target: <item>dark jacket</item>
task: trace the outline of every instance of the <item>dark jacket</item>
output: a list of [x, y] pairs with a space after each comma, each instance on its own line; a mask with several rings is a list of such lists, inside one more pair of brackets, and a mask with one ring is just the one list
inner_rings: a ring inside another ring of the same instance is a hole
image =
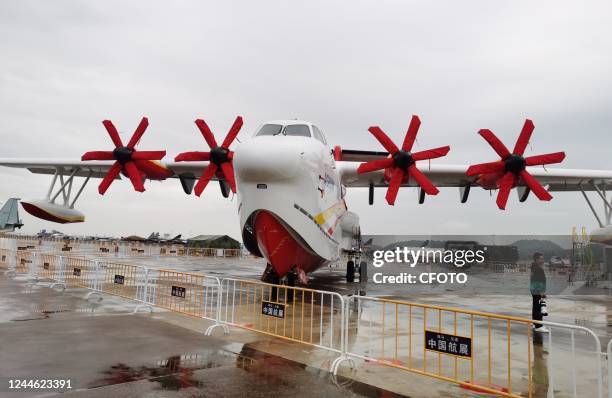
[[541, 267], [534, 263], [533, 263], [531, 267], [530, 282], [530, 290], [532, 295], [542, 295], [546, 293], [546, 276], [544, 271]]

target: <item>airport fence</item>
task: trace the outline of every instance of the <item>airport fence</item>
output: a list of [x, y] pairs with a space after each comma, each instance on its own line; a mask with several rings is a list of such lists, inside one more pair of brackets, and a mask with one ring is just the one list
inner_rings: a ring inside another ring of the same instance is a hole
[[609, 398], [612, 398], [612, 339], [608, 342], [607, 349], [607, 357], [608, 377], [608, 384]]
[[147, 298], [146, 302], [155, 306], [188, 315], [215, 321], [218, 319], [219, 308], [221, 303], [221, 285], [218, 278], [199, 274], [187, 273], [169, 270], [149, 270], [149, 278]]
[[180, 244], [157, 243], [136, 241], [79, 239], [69, 238], [59, 238], [28, 236], [13, 234], [7, 234], [5, 239], [16, 242], [20, 250], [29, 250], [47, 252], [61, 252], [68, 255], [93, 254], [104, 256], [108, 255], [123, 256], [180, 256], [203, 257], [243, 257], [242, 249], [192, 247]]
[[0, 248], [0, 269], [8, 270], [8, 269], [12, 267], [11, 260], [15, 258], [12, 254], [12, 252], [10, 249]]
[[[348, 344], [346, 354], [350, 357], [454, 383], [469, 391], [511, 397], [548, 396], [542, 392], [548, 390], [553, 398], [558, 391], [563, 396], [581, 397], [586, 396], [603, 397], [603, 389], [600, 339], [585, 327], [547, 322], [540, 322], [551, 330], [545, 334], [533, 331], [534, 324], [539, 322], [529, 319], [440, 306], [362, 296], [353, 296], [347, 299], [347, 312], [345, 331]], [[581, 366], [581, 379], [577, 378], [577, 346], [576, 341], [578, 337], [589, 346], [580, 346], [580, 357], [584, 362]], [[562, 364], [555, 361], [555, 357], [562, 349], [572, 361]], [[593, 386], [597, 389], [596, 396], [584, 390]]]
[[341, 354], [344, 350], [344, 340], [345, 336], [343, 323], [345, 307], [343, 297], [337, 293], [304, 288], [274, 285], [257, 281], [229, 278], [220, 280], [223, 294], [219, 322], [229, 325], [292, 341], [306, 344]]
[[[0, 265], [19, 274], [26, 274], [58, 284], [89, 289], [88, 295], [105, 293], [130, 299], [138, 303], [135, 312], [142, 306], [155, 307], [214, 321], [205, 333], [209, 336], [217, 326], [229, 333], [229, 327], [236, 327], [327, 350], [338, 355], [329, 368], [335, 375], [344, 361], [354, 367], [353, 358], [457, 384], [468, 393], [491, 394], [508, 397], [537, 397], [548, 391], [553, 396], [594, 396], [603, 398], [603, 368], [600, 339], [590, 330], [580, 326], [540, 322], [551, 330], [549, 334], [536, 333], [532, 329], [536, 322], [529, 319], [419, 303], [362, 296], [345, 297], [337, 293], [305, 288], [274, 285], [256, 281], [156, 269], [108, 261], [96, 261], [81, 257], [0, 249]], [[612, 342], [607, 345], [608, 377], [612, 381], [610, 362]], [[561, 362], [555, 358], [570, 358]]]
[[98, 268], [98, 272], [96, 276], [96, 291], [118, 296], [141, 302], [146, 302], [146, 298], [149, 279], [149, 269], [142, 266], [112, 262], [98, 261], [97, 264]]

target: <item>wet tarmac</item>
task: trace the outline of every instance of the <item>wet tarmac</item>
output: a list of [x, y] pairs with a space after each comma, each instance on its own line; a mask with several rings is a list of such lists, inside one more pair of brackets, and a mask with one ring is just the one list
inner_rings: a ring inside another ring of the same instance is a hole
[[[0, 326], [0, 344], [2, 351], [0, 373], [4, 387], [7, 379], [70, 379], [72, 389], [61, 391], [68, 397], [259, 397], [331, 396], [352, 397], [393, 397], [397, 395], [389, 391], [351, 380], [333, 377], [326, 371], [259, 350], [255, 346], [268, 343], [257, 339], [247, 343], [236, 343], [224, 338], [206, 337], [201, 332], [164, 320], [164, 314], [145, 315], [131, 313], [133, 306], [120, 299], [106, 297], [102, 302], [82, 300], [82, 289], [71, 289], [63, 293], [41, 286], [30, 288], [25, 282], [2, 277], [0, 279], [0, 291], [3, 298], [0, 312], [3, 316]], [[31, 397], [55, 395], [53, 391], [9, 391], [5, 387], [0, 393], [2, 397]]]
[[[128, 300], [106, 295], [102, 301], [82, 299], [87, 290], [70, 288], [64, 293], [53, 290], [43, 284], [32, 285], [22, 277], [11, 279], [0, 276], [0, 346], [2, 350], [0, 378], [70, 378], [74, 387], [66, 396], [190, 397], [215, 396], [358, 396], [462, 397], [483, 396], [450, 383], [365, 361], [358, 361], [357, 370], [342, 369], [337, 379], [326, 370], [337, 355], [303, 345], [240, 329], [232, 329], [230, 336], [206, 337], [201, 333], [211, 322], [157, 309], [151, 314], [132, 314], [135, 304]], [[531, 299], [528, 294], [499, 294], [482, 296], [472, 291], [457, 291], [438, 285], [425, 286], [379, 285], [371, 283], [346, 283], [343, 269], [328, 268], [312, 273], [309, 287], [338, 292], [343, 295], [362, 294], [524, 317], [530, 317]], [[586, 295], [566, 294], [549, 297], [550, 321], [586, 326], [594, 331], [605, 345], [612, 335], [612, 302], [607, 290], [601, 289]], [[264, 265], [260, 260], [247, 258], [235, 259], [175, 257], [124, 257], [121, 262], [159, 268], [259, 280]], [[534, 397], [545, 397], [551, 387], [550, 361], [554, 361], [554, 370], [571, 374], [572, 359], [563, 347], [569, 347], [569, 336], [555, 336], [563, 349], [555, 349], [554, 358], [545, 338], [533, 341], [533, 361], [531, 365], [535, 384]], [[356, 350], [390, 336], [379, 336], [362, 323], [368, 316], [368, 310], [361, 307], [349, 321], [349, 344]], [[595, 370], [583, 354], [593, 351], [589, 341], [577, 336], [578, 366], [583, 372], [578, 384], [585, 396], [591, 396]], [[0, 396], [48, 396], [56, 393], [39, 391], [15, 392], [0, 391]], [[510, 343], [517, 347], [525, 347], [526, 341], [516, 338]], [[527, 374], [517, 376], [522, 386]], [[576, 284], [575, 291], [584, 287]]]

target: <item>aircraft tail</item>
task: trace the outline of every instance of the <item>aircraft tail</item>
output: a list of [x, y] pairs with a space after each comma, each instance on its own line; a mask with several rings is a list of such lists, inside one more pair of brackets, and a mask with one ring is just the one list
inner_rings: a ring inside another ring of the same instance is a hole
[[11, 232], [15, 230], [15, 228], [21, 228], [23, 225], [19, 218], [18, 207], [19, 198], [9, 198], [0, 210], [0, 231], [7, 232]]

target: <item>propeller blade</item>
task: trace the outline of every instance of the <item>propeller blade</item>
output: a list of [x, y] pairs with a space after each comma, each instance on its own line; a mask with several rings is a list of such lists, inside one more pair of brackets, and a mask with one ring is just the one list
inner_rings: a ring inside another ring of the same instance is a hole
[[127, 145], [128, 148], [133, 149], [135, 146], [140, 140], [145, 131], [148, 126], [148, 118], [144, 117], [142, 119]]
[[428, 150], [421, 151], [412, 154], [412, 159], [415, 161], [433, 159], [446, 156], [450, 150], [450, 146], [446, 146]]
[[389, 205], [394, 205], [396, 198], [404, 176], [404, 171], [399, 168], [394, 168], [393, 174], [385, 197]]
[[218, 145], [212, 132], [204, 120], [200, 119], [196, 119], [195, 123], [198, 128], [211, 149], [217, 147]]
[[195, 186], [194, 191], [197, 196], [200, 196], [205, 188], [216, 172], [218, 167], [215, 163], [210, 163], [204, 171]]
[[377, 160], [361, 163], [357, 170], [359, 174], [370, 172], [383, 169], [388, 168], [393, 166], [394, 162], [392, 158], [387, 158], [383, 159]]
[[499, 209], [504, 210], [506, 206], [511, 189], [513, 188], [516, 182], [516, 175], [510, 172], [506, 172], [499, 182], [500, 183], [499, 188], [499, 192], [496, 201]]
[[115, 162], [111, 167], [99, 185], [98, 192], [99, 190], [99, 194], [104, 195], [107, 190], [112, 183], [118, 176], [121, 170], [121, 165], [119, 162]]
[[82, 155], [81, 159], [82, 161], [95, 160], [115, 160], [114, 155], [112, 151], [90, 151]]
[[529, 173], [523, 169], [520, 174], [522, 178], [525, 183], [531, 190], [535, 194], [537, 198], [543, 201], [549, 201], [553, 198], [548, 191]]
[[108, 133], [116, 148], [117, 147], [122, 147], [123, 145], [120, 137], [116, 128], [112, 122], [113, 121], [107, 120], [105, 120], [102, 122]]
[[409, 175], [415, 179], [416, 181], [427, 194], [431, 195], [435, 195], [439, 193], [439, 191], [423, 173], [413, 164], [409, 167], [408, 171]]
[[228, 162], [223, 162], [220, 166], [226, 181], [227, 181], [231, 188], [232, 192], [236, 193], [236, 187], [233, 168], [232, 164]]
[[180, 154], [175, 157], [175, 161], [179, 162], [182, 161], [209, 161], [210, 159], [210, 153], [208, 152], [203, 152], [196, 151], [192, 152], [185, 152]]
[[166, 151], [134, 151], [131, 156], [132, 160], [160, 160], [166, 155]]
[[523, 155], [524, 152], [528, 144], [534, 129], [534, 124], [530, 119], [526, 119], [524, 125], [515, 145], [513, 153], [519, 155]]
[[376, 126], [371, 126], [368, 130], [382, 145], [391, 155], [399, 151], [397, 147], [389, 137], [384, 133], [380, 127]]
[[124, 168], [135, 190], [139, 192], [144, 192], [145, 190], [140, 172], [136, 165], [131, 161], [129, 161], [124, 164]]
[[502, 161], [495, 161], [497, 162], [484, 163], [475, 165], [471, 165], [466, 172], [467, 176], [472, 176], [480, 174], [495, 173], [499, 173], [505, 171], [505, 163]]
[[418, 116], [413, 115], [409, 126], [402, 146], [402, 150], [406, 151], [410, 151], [414, 144], [421, 122]]
[[238, 134], [243, 125], [243, 120], [241, 116], [238, 116], [235, 120], [230, 130], [224, 140], [221, 146], [226, 149], [228, 149], [231, 144], [234, 140]]
[[542, 155], [538, 155], [525, 158], [526, 164], [528, 166], [544, 165], [549, 164], [559, 163], [563, 161], [565, 157], [565, 152], [557, 152], [555, 153], [551, 153]]
[[481, 129], [478, 133], [483, 137], [496, 152], [499, 156], [503, 159], [511, 155], [509, 151], [506, 147], [497, 137], [491, 130], [485, 129]]

